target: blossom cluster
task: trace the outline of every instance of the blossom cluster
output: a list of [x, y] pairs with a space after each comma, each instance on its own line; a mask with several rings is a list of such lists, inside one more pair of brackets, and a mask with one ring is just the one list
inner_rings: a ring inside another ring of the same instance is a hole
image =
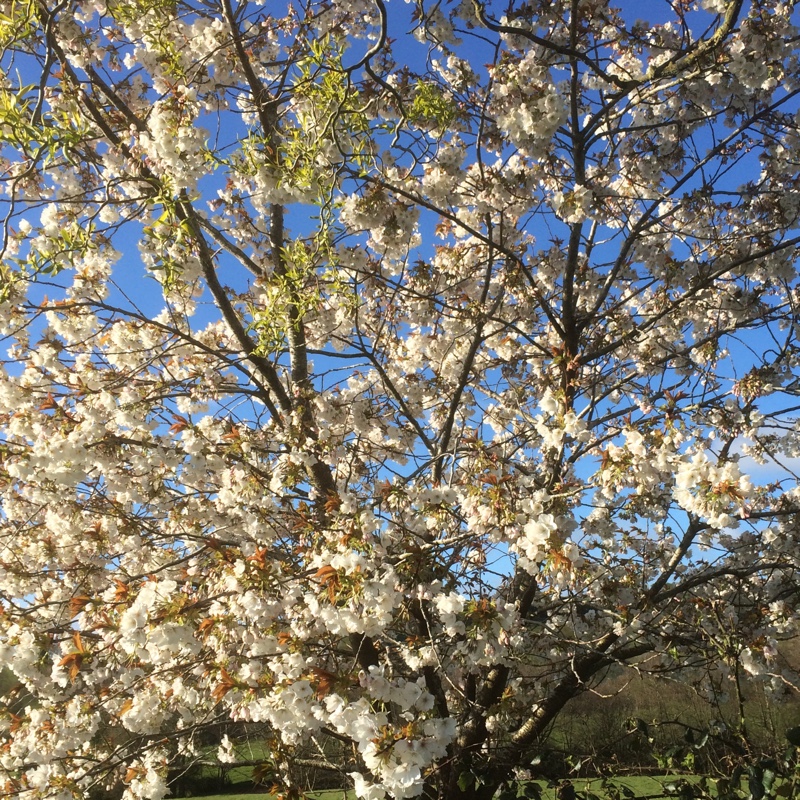
[[[491, 794], [527, 764], [568, 700], [600, 684], [607, 665], [683, 676], [702, 692], [747, 677], [778, 693], [800, 684], [781, 658], [783, 641], [797, 635], [800, 564], [797, 392], [799, 378], [800, 115], [797, 13], [784, 1], [674, 4], [674, 19], [643, 22], [604, 3], [418, 3], [409, 19], [398, 4], [312, 0], [303, 7], [157, 0], [71, 1], [9, 11], [2, 25], [0, 193], [4, 225], [0, 304], [0, 657], [16, 683], [0, 701], [0, 792], [26, 800], [74, 800], [105, 788], [131, 800], [159, 800], [175, 790], [175, 774], [215, 758], [226, 770], [265, 754], [255, 772], [295, 797], [311, 750], [365, 800], [468, 797], [472, 786]], [[416, 37], [393, 47], [410, 24]]]

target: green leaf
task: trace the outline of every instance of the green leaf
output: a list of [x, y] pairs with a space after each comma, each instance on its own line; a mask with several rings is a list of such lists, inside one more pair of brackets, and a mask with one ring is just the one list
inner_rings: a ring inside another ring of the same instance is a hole
[[759, 767], [751, 767], [749, 771], [748, 783], [749, 795], [750, 800], [762, 800], [765, 796], [765, 788], [763, 782], [763, 770]]
[[522, 797], [529, 798], [532, 800], [541, 800], [542, 796], [542, 789], [539, 783], [531, 782], [524, 785], [522, 791]]
[[567, 781], [557, 788], [556, 796], [558, 800], [576, 800], [576, 792], [574, 786], [571, 782]]
[[457, 782], [459, 789], [463, 792], [467, 791], [467, 789], [473, 786], [475, 780], [475, 776], [471, 772], [465, 771], [460, 774]]
[[787, 730], [785, 735], [787, 739], [790, 743], [796, 747], [800, 747], [800, 726], [796, 726]]

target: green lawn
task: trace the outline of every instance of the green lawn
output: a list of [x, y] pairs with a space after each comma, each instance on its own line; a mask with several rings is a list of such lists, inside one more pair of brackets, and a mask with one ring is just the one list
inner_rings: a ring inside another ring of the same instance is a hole
[[[197, 800], [274, 800], [274, 796], [267, 793], [237, 793], [235, 794], [214, 795], [204, 796]], [[317, 800], [354, 800], [355, 796], [352, 792], [345, 792], [341, 790], [329, 790], [315, 793], [311, 796]]]
[[[611, 782], [618, 789], [622, 789], [625, 797], [631, 800], [638, 798], [656, 800], [675, 798], [681, 795], [667, 794], [664, 788], [667, 784], [680, 781], [693, 782], [700, 779], [700, 775], [668, 775], [652, 776], [632, 775], [628, 777], [614, 778]], [[228, 794], [201, 795], [196, 800], [274, 800], [274, 796], [266, 792], [242, 792], [242, 783]], [[356, 800], [354, 793], [339, 789], [326, 789], [307, 795], [315, 800]], [[590, 791], [600, 798], [604, 797], [601, 780], [597, 778], [582, 778], [570, 781], [579, 792]], [[542, 787], [542, 800], [557, 800], [558, 786], [548, 786], [545, 781], [534, 781]], [[793, 797], [791, 784], [778, 788], [778, 796], [786, 798]], [[712, 778], [708, 786], [713, 796], [716, 796], [715, 783]], [[614, 798], [619, 797], [618, 792], [612, 792]], [[780, 780], [774, 785], [779, 786]]]
[[[677, 779], [675, 776], [648, 777], [643, 775], [614, 779], [614, 784], [621, 788], [625, 787], [634, 793], [634, 797], [653, 797], [663, 790], [664, 784]], [[272, 796], [267, 793], [239, 793], [233, 794], [205, 796], [201, 800], [271, 800]], [[342, 790], [327, 790], [308, 795], [316, 800], [354, 800], [355, 796], [352, 792], [346, 792]], [[601, 797], [601, 781], [597, 779], [581, 779], [572, 781], [577, 790], [591, 789]], [[556, 800], [556, 791], [553, 787], [549, 789], [542, 783], [544, 789], [543, 800]], [[691, 780], [691, 775], [686, 777]]]
[[[675, 794], [668, 795], [664, 789], [664, 785], [681, 780], [692, 782], [700, 779], [700, 776], [684, 775], [682, 776], [635, 776], [616, 778], [611, 782], [618, 788], [633, 793], [627, 796], [632, 800], [639, 798], [653, 800], [664, 798], [669, 800], [680, 796]], [[246, 792], [236, 791], [229, 794], [204, 795], [196, 800], [274, 800], [274, 796], [266, 792]], [[309, 800], [356, 800], [354, 793], [342, 790], [322, 790], [308, 795]], [[604, 798], [601, 779], [576, 779], [571, 782], [578, 791], [590, 790], [600, 798]], [[543, 790], [542, 800], [557, 800], [557, 787], [547, 786], [546, 782], [538, 781]], [[778, 796], [789, 799], [791, 788], [785, 786], [782, 794], [779, 789]], [[711, 780], [710, 788], [714, 796], [714, 784]], [[614, 796], [618, 797], [615, 791]]]
[[238, 793], [234, 794], [204, 795], [197, 800], [274, 800], [274, 795], [270, 795], [269, 793]]

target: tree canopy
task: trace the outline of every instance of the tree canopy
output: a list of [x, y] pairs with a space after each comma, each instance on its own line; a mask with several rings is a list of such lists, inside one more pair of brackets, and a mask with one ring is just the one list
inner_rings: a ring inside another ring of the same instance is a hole
[[263, 743], [263, 770], [287, 797], [298, 796], [297, 770], [310, 749], [362, 798], [486, 798], [531, 762], [550, 723], [612, 665], [680, 678], [705, 692], [752, 677], [780, 694], [798, 683], [775, 659], [780, 640], [796, 634], [800, 547], [798, 488], [800, 122], [797, 14], [785, 0], [714, 0], [614, 5], [598, 0], [385, 3], [381, 0], [290, 0], [265, 4], [220, 0], [8, 0], [0, 12], [0, 213], [3, 217], [0, 311], [0, 655], [21, 685], [0, 704], [0, 792], [26, 800], [76, 800], [104, 788], [130, 799], [165, 797], [170, 767], [200, 760], [236, 763], [245, 737]]

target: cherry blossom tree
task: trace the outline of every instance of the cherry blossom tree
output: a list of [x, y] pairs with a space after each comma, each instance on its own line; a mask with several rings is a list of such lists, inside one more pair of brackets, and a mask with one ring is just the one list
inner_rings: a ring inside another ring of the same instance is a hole
[[0, 373], [0, 658], [20, 684], [0, 705], [0, 792], [24, 800], [76, 800], [105, 788], [128, 800], [165, 797], [172, 765], [253, 760], [241, 742], [258, 741], [265, 755], [259, 769], [284, 797], [300, 797], [303, 761], [336, 770], [360, 798], [488, 799], [530, 766], [552, 721], [613, 665], [689, 682], [702, 692], [754, 678], [780, 694], [798, 682], [775, 658], [780, 641], [797, 633], [800, 505], [794, 464], [800, 452], [799, 343], [800, 77], [794, 4], [785, 0], [702, 0], [643, 4], [646, 21], [599, 0], [386, 3], [382, 0], [290, 0], [262, 5], [230, 0], [6, 0], [0, 18], [3, 369]]

